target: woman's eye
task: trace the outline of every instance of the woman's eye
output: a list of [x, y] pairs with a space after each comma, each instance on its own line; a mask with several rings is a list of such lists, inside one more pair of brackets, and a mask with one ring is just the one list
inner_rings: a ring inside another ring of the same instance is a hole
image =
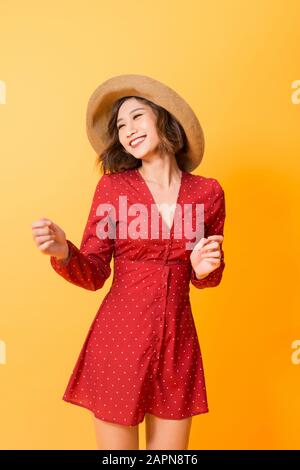
[[[133, 119], [134, 119], [139, 116], [143, 115], [142, 114], [138, 114], [134, 116]], [[120, 125], [118, 128], [119, 131], [121, 128], [122, 127], [125, 125]]]

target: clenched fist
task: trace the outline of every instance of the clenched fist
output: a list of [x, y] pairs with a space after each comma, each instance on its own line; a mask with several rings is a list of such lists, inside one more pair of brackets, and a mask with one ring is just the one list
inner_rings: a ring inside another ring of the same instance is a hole
[[211, 272], [218, 268], [221, 263], [221, 250], [220, 245], [224, 238], [222, 235], [212, 235], [205, 238], [201, 238], [195, 246], [192, 251], [190, 257], [191, 263], [194, 270], [198, 279], [201, 279], [205, 277]]
[[57, 259], [64, 260], [68, 258], [69, 253], [69, 249], [65, 233], [59, 226], [50, 220], [46, 218], [42, 218], [38, 220], [31, 223], [32, 235], [38, 249], [44, 254], [56, 257]]

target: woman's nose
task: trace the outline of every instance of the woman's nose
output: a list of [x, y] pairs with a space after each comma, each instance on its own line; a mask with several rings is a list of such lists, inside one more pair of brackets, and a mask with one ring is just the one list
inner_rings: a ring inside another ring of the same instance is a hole
[[131, 133], [136, 133], [136, 130], [130, 130], [127, 132], [127, 136], [129, 137], [133, 134]]

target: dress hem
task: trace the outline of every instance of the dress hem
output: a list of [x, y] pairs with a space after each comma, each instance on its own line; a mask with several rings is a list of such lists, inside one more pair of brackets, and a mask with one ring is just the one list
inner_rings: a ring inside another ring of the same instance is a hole
[[171, 417], [159, 414], [156, 410], [151, 409], [147, 409], [144, 411], [144, 415], [139, 418], [132, 423], [125, 423], [118, 420], [109, 419], [109, 417], [105, 418], [98, 416], [92, 408], [86, 404], [80, 402], [69, 398], [63, 397], [62, 400], [68, 403], [73, 404], [88, 410], [98, 419], [115, 424], [120, 424], [126, 426], [135, 426], [143, 422], [146, 414], [150, 414], [156, 417], [164, 419], [175, 420], [182, 420], [196, 415], [208, 413], [210, 409], [204, 408], [200, 410], [195, 411], [184, 417]]

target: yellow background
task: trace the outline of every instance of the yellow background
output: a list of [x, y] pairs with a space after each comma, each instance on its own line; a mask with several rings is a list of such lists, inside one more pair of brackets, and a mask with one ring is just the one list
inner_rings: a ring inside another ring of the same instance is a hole
[[[51, 218], [65, 230], [68, 238], [79, 245], [98, 175], [94, 166], [95, 154], [85, 134], [85, 112], [89, 96], [100, 83], [112, 76], [127, 73], [145, 74], [169, 84], [190, 103], [204, 128], [206, 147], [202, 164], [192, 173], [217, 178], [225, 190], [227, 214], [224, 243], [226, 265], [221, 285], [215, 288], [199, 290], [191, 286], [191, 301], [204, 361], [210, 412], [193, 418], [189, 449], [300, 449], [300, 342], [299, 295], [299, 156], [300, 88], [299, 29], [300, 1], [259, 0], [185, 1], [56, 1], [46, 2], [1, 0], [0, 79], [6, 83], [6, 102], [0, 105], [1, 201], [1, 305], [0, 338], [6, 345], [6, 364], [0, 364], [0, 448], [5, 449], [96, 449], [96, 442], [91, 414], [88, 410], [63, 402], [61, 398], [90, 325], [111, 281], [95, 293], [73, 286], [54, 272], [47, 256], [38, 251], [32, 239], [31, 222], [43, 216]], [[144, 423], [140, 427], [141, 445], [144, 449]]]

